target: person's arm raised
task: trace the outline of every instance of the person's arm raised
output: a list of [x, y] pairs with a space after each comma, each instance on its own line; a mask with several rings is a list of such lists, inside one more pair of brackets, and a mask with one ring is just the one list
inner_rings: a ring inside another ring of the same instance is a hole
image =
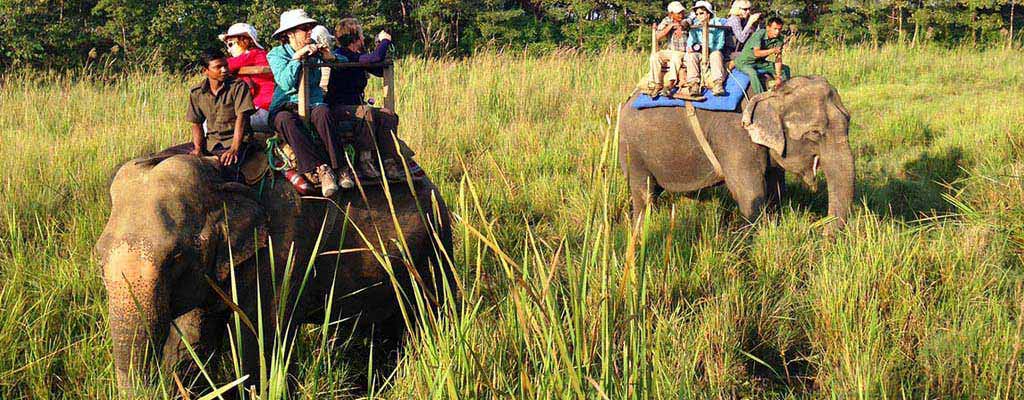
[[275, 83], [282, 91], [287, 92], [291, 90], [297, 90], [299, 83], [299, 79], [301, 68], [301, 62], [286, 55], [284, 51], [276, 51], [280, 48], [276, 48], [268, 54], [267, 59], [273, 74]]

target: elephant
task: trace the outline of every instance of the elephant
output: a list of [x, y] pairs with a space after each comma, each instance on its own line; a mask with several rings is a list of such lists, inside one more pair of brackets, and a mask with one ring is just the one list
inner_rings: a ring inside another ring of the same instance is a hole
[[619, 110], [619, 164], [628, 181], [634, 221], [642, 220], [648, 205], [662, 191], [691, 192], [724, 183], [745, 219], [753, 220], [768, 206], [776, 204], [785, 194], [785, 175], [787, 171], [798, 176], [812, 191], [816, 189], [816, 176], [819, 169], [824, 172], [828, 193], [828, 215], [834, 217], [826, 228], [826, 234], [844, 228], [852, 206], [855, 181], [854, 160], [849, 142], [850, 115], [836, 90], [825, 78], [818, 76], [793, 77], [774, 91], [745, 97], [740, 104], [742, 112], [709, 111], [697, 109], [696, 114], [711, 150], [720, 164], [720, 174], [704, 151], [694, 132], [684, 107], [637, 109], [630, 106], [639, 94], [634, 94]]
[[[335, 194], [332, 198], [302, 197], [281, 174], [272, 174], [259, 190], [224, 178], [216, 158], [177, 154], [168, 158], [146, 158], [129, 161], [118, 169], [110, 185], [111, 213], [94, 249], [106, 289], [117, 389], [127, 398], [150, 386], [141, 379], [158, 365], [195, 377], [197, 367], [182, 340], [186, 338], [200, 360], [216, 360], [232, 316], [247, 316], [250, 326], [241, 328], [240, 354], [243, 373], [251, 377], [244, 385], [256, 385], [260, 376], [260, 357], [271, 357], [272, 350], [260, 351], [257, 333], [262, 327], [263, 343], [274, 343], [276, 332], [296, 333], [299, 324], [355, 319], [354, 329], [376, 329], [373, 333], [401, 338], [408, 320], [417, 318], [414, 294], [421, 293], [430, 311], [457, 294], [450, 260], [452, 240], [449, 212], [436, 186], [427, 178], [384, 186], [365, 185]], [[326, 315], [327, 300], [332, 300], [330, 316]], [[401, 312], [399, 298], [403, 299], [407, 313]]]

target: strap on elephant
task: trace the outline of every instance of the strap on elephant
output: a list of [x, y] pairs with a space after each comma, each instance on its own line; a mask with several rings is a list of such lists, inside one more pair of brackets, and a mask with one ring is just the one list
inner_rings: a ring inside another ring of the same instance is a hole
[[697, 140], [701, 148], [712, 165], [715, 173], [717, 177], [724, 177], [721, 166], [709, 143], [696, 114], [695, 108], [690, 101], [685, 102], [686, 114], [692, 127]]

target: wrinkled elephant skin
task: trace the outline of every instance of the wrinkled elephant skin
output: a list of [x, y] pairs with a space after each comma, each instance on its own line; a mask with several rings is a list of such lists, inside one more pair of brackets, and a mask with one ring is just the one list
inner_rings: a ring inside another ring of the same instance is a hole
[[[116, 378], [123, 395], [130, 396], [141, 382], [135, 378], [153, 370], [157, 361], [184, 374], [195, 373], [195, 365], [182, 343], [183, 335], [202, 359], [208, 359], [222, 348], [225, 328], [232, 310], [210, 285], [230, 294], [234, 277], [239, 308], [256, 324], [262, 311], [266, 343], [273, 343], [273, 332], [296, 332], [296, 324], [322, 322], [333, 281], [332, 320], [354, 317], [361, 326], [405, 326], [394, 322], [402, 317], [392, 282], [398, 282], [405, 294], [412, 293], [410, 273], [416, 271], [421, 287], [436, 307], [442, 285], [454, 289], [448, 258], [451, 253], [450, 215], [438, 191], [427, 178], [415, 183], [412, 189], [405, 183], [391, 185], [390, 200], [381, 186], [365, 186], [365, 201], [359, 190], [347, 190], [331, 199], [300, 197], [282, 176], [264, 184], [262, 194], [241, 184], [222, 182], [214, 159], [180, 155], [161, 160], [133, 159], [120, 167], [110, 187], [111, 215], [95, 247], [107, 291]], [[260, 377], [257, 338], [246, 328], [241, 339], [243, 372], [253, 377]], [[292, 264], [298, 272], [290, 275], [291, 296], [279, 298], [290, 250], [294, 256]], [[295, 295], [314, 249], [318, 253], [302, 295]], [[285, 326], [275, 326], [278, 309], [283, 313]], [[380, 260], [389, 260], [394, 276], [390, 275]], [[322, 226], [324, 231], [318, 248], [314, 248]]]

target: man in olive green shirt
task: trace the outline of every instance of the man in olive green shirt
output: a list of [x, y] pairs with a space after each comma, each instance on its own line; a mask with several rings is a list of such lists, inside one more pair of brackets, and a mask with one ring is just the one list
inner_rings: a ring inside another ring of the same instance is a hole
[[759, 74], [769, 73], [774, 75], [774, 87], [780, 85], [784, 80], [788, 80], [790, 76], [790, 68], [781, 62], [781, 58], [777, 58], [774, 62], [769, 60], [769, 57], [781, 54], [785, 40], [781, 32], [783, 25], [783, 21], [777, 17], [769, 19], [765, 29], [761, 29], [752, 34], [746, 43], [741, 53], [734, 61], [736, 69], [747, 75], [750, 79], [750, 83], [753, 93], [763, 93], [765, 89], [760, 80]]
[[250, 89], [243, 81], [234, 79], [228, 73], [227, 62], [223, 53], [218, 50], [207, 50], [201, 55], [199, 61], [206, 79], [190, 89], [186, 120], [191, 123], [192, 145], [189, 153], [195, 155], [216, 154], [221, 164], [227, 166], [234, 164], [242, 159], [245, 134], [249, 131], [248, 116], [255, 110]]

